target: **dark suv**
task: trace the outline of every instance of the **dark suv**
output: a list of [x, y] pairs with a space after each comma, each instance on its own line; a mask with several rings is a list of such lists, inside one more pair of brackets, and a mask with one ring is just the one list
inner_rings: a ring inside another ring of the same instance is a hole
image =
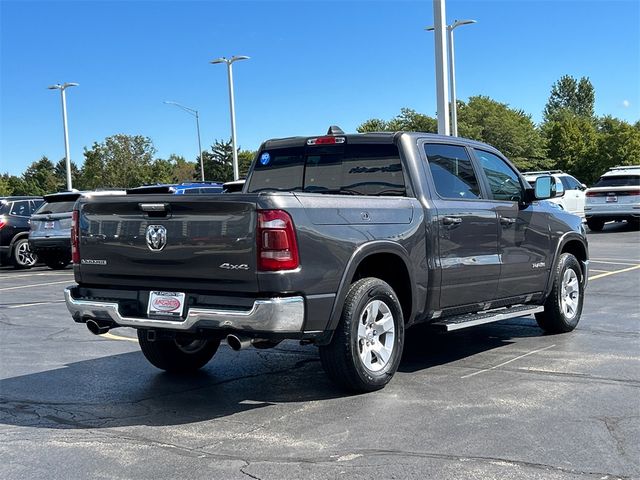
[[36, 263], [37, 258], [31, 251], [27, 240], [30, 226], [30, 218], [33, 213], [43, 202], [42, 197], [28, 196], [14, 196], [10, 197], [0, 197], [0, 264], [4, 265], [9, 263], [13, 264], [15, 268], [30, 268]]

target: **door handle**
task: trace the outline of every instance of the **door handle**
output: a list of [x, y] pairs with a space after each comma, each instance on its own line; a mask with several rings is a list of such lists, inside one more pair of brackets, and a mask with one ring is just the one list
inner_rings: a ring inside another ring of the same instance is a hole
[[458, 217], [452, 217], [446, 216], [444, 217], [443, 218], [443, 224], [446, 225], [458, 225], [462, 223], [462, 218]]
[[500, 223], [506, 226], [509, 226], [515, 224], [517, 220], [514, 218], [505, 217], [501, 217], [500, 219]]

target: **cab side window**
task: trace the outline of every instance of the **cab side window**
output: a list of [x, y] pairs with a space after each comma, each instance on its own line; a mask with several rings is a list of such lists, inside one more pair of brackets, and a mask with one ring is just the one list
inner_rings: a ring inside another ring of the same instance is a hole
[[481, 194], [478, 181], [472, 166], [471, 160], [465, 148], [461, 146], [434, 144], [424, 144], [425, 152], [427, 156], [429, 167], [438, 195], [443, 198], [454, 199], [477, 199], [481, 198]]
[[491, 153], [482, 150], [474, 149], [475, 154], [479, 161], [489, 183], [490, 189], [495, 200], [514, 201], [520, 202], [523, 198], [523, 189], [518, 175], [503, 159]]

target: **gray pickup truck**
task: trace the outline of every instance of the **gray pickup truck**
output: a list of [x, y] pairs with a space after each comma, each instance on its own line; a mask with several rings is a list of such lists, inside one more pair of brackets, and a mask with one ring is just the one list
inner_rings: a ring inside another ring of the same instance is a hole
[[532, 188], [511, 163], [492, 146], [464, 139], [420, 133], [345, 134], [333, 126], [327, 135], [269, 140], [261, 145], [241, 192], [192, 197], [155, 194], [132, 194], [79, 200], [75, 207], [71, 234], [76, 285], [66, 288], [66, 302], [75, 322], [85, 323], [97, 335], [119, 326], [135, 327], [143, 354], [155, 367], [176, 373], [200, 369], [214, 356], [223, 338], [234, 351], [245, 347], [270, 348], [287, 338], [318, 346], [321, 362], [328, 375], [341, 386], [351, 391], [370, 391], [386, 386], [399, 366], [407, 328], [422, 322], [444, 332], [531, 314], [546, 333], [573, 331], [579, 321], [588, 274], [588, 247], [582, 220], [543, 200], [555, 196], [550, 176], [540, 176]]

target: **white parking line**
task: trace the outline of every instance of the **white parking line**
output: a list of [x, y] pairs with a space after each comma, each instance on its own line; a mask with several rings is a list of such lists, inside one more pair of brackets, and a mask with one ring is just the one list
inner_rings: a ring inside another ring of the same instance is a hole
[[631, 266], [638, 265], [638, 261], [632, 260], [623, 260], [617, 261], [620, 259], [612, 259], [616, 261], [613, 261], [609, 259], [590, 259], [590, 263], [604, 263], [614, 265], [622, 265]]
[[36, 284], [17, 286], [12, 287], [0, 288], [0, 291], [5, 291], [18, 289], [34, 287], [44, 286], [57, 284], [68, 283], [71, 281], [69, 280], [65, 280], [63, 281], [51, 282]]
[[603, 273], [590, 277], [589, 278], [590, 281], [612, 275], [626, 272], [638, 269], [640, 268], [640, 265], [636, 265], [624, 269]]
[[75, 273], [71, 272], [55, 272], [57, 273], [49, 272], [43, 272], [39, 273], [36, 273], [16, 275], [0, 275], [1, 280], [7, 279], [8, 280], [16, 278], [22, 278], [36, 276], [71, 276]]
[[556, 346], [554, 343], [553, 345], [532, 351], [519, 356], [499, 364], [489, 368], [481, 370], [462, 376], [461, 379], [463, 379], [471, 377], [488, 371], [493, 370], [510, 363], [524, 357], [550, 349]]

